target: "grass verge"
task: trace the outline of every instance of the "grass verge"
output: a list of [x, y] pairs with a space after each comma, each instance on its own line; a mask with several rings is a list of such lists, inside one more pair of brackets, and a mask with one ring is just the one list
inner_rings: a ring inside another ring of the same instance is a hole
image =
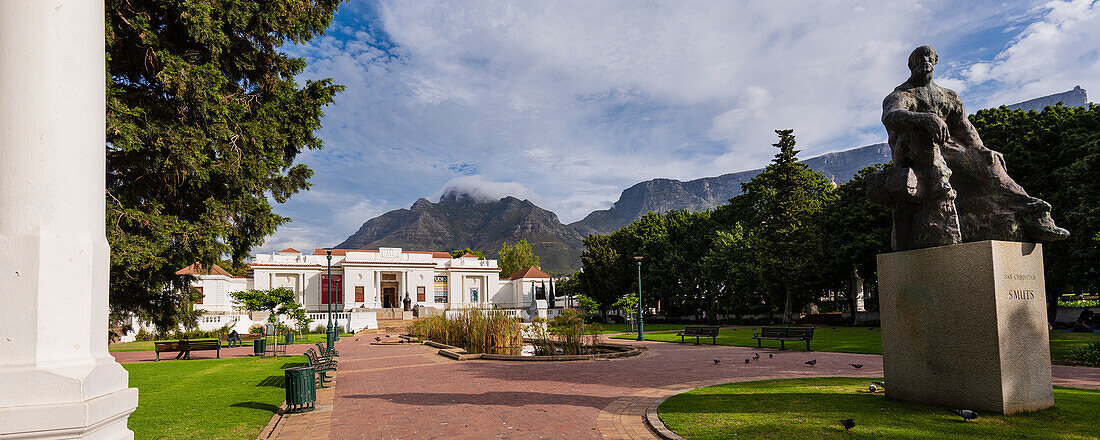
[[283, 384], [283, 368], [306, 364], [303, 356], [293, 356], [281, 358], [239, 358], [122, 364], [130, 374], [130, 385], [139, 389], [139, 407], [129, 418], [128, 425], [138, 439], [252, 439], [263, 428], [285, 399], [285, 390]]
[[[600, 334], [613, 333], [625, 333], [636, 332], [637, 328], [631, 329], [630, 324], [597, 324], [600, 328]], [[683, 330], [684, 325], [680, 324], [645, 324], [645, 333], [654, 332], [677, 330]]]
[[[813, 339], [810, 346], [815, 351], [869, 354], [881, 354], [881, 333], [879, 327], [830, 327], [818, 326], [815, 330]], [[1056, 363], [1068, 363], [1070, 351], [1075, 348], [1084, 346], [1091, 342], [1100, 341], [1100, 333], [1070, 333], [1054, 330], [1049, 332], [1052, 361]], [[738, 329], [725, 328], [720, 331], [717, 341], [718, 345], [753, 347], [757, 346], [757, 341], [751, 338], [753, 334], [760, 331], [760, 327], [736, 328]], [[657, 333], [651, 334], [647, 332], [646, 340], [680, 343], [681, 338], [672, 333]], [[787, 342], [786, 347], [791, 350], [805, 351], [805, 342]], [[779, 348], [779, 342], [766, 340], [762, 342], [765, 348]], [[634, 339], [633, 335], [622, 335], [611, 338]], [[701, 338], [702, 343], [710, 344], [709, 338]], [[683, 325], [674, 326], [676, 330], [683, 329]], [[690, 343], [694, 343], [694, 338], [686, 338]]]
[[[765, 439], [840, 439], [863, 438], [888, 439], [1091, 439], [1100, 438], [1100, 425], [1095, 422], [1100, 416], [1100, 391], [1055, 387], [1055, 407], [1041, 411], [1007, 416], [982, 413], [977, 420], [966, 422], [942, 407], [886, 399], [882, 393], [873, 394], [862, 392], [872, 378], [809, 378], [738, 383], [702, 388], [668, 398], [658, 409], [661, 420], [673, 431], [688, 439], [760, 438]], [[856, 425], [849, 436], [839, 424], [839, 420], [853, 418]]]

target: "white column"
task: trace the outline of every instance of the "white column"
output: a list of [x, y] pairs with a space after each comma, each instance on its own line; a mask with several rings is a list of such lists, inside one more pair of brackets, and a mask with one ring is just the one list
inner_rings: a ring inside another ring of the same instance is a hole
[[80, 1], [0, 0], [0, 237], [0, 438], [62, 438], [133, 439], [126, 425], [128, 415], [137, 407], [137, 389], [128, 387], [128, 374], [107, 351], [109, 251], [105, 236], [105, 97], [104, 10], [103, 1]]

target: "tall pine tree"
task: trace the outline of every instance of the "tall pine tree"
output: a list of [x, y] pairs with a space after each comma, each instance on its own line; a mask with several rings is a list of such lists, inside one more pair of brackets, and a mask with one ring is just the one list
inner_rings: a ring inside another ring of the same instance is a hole
[[115, 316], [132, 311], [164, 328], [187, 318], [191, 305], [188, 277], [174, 272], [197, 261], [208, 266], [227, 254], [239, 266], [252, 248], [289, 219], [275, 214], [269, 200], [281, 203], [307, 186], [313, 171], [293, 161], [303, 149], [320, 149], [323, 143], [314, 133], [319, 127], [323, 109], [342, 88], [328, 79], [297, 84], [294, 77], [304, 69], [305, 60], [287, 56], [279, 50], [285, 42], [303, 42], [323, 33], [334, 15], [340, 0], [204, 1], [106, 0], [107, 111], [107, 237], [111, 246], [110, 300]]

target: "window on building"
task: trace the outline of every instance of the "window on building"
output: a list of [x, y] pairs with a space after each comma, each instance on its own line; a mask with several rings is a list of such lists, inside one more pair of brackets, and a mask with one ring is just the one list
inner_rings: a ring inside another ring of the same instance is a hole
[[426, 287], [424, 286], [417, 286], [417, 297], [416, 301], [421, 302], [425, 302], [426, 300]]
[[204, 293], [202, 287], [193, 287], [195, 294], [193, 302], [195, 304], [204, 304]]
[[545, 290], [542, 286], [534, 286], [535, 298], [537, 299], [544, 300], [546, 299]]
[[436, 303], [448, 303], [448, 276], [434, 276], [434, 297]]
[[[332, 298], [335, 304], [344, 304], [342, 292], [342, 275], [332, 275], [331, 280]], [[329, 277], [325, 274], [321, 274], [321, 304], [329, 304], [330, 299], [329, 288]]]
[[365, 301], [364, 286], [355, 286], [355, 301], [360, 303]]
[[471, 287], [469, 288], [470, 296], [470, 301], [474, 303], [479, 302], [479, 288], [477, 287]]

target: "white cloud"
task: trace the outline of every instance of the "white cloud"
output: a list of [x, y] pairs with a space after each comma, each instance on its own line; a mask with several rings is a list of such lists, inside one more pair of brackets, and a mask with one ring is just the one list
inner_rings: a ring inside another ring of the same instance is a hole
[[990, 63], [975, 63], [963, 74], [968, 82], [975, 84], [987, 83], [994, 91], [982, 100], [982, 105], [993, 105], [1017, 102], [1044, 95], [1065, 91], [1077, 85], [1096, 94], [1100, 92], [1100, 2], [1092, 0], [1076, 0], [1072, 1], [1052, 1], [1041, 6], [1042, 17], [1025, 28], [1013, 42]]
[[[341, 15], [378, 10], [371, 20], [342, 19], [329, 35], [290, 50], [308, 60], [306, 78], [331, 77], [348, 88], [326, 112], [322, 133], [327, 148], [300, 156], [315, 171], [313, 196], [298, 195], [278, 211], [295, 219], [294, 227], [317, 227], [317, 241], [342, 240], [372, 215], [408, 206], [418, 198], [439, 194], [449, 186], [463, 186], [493, 197], [510, 192], [557, 213], [564, 222], [576, 221], [592, 210], [608, 208], [624, 188], [643, 180], [660, 177], [691, 179], [763, 166], [774, 155], [775, 129], [794, 128], [804, 157], [884, 140], [879, 116], [882, 97], [908, 76], [905, 59], [912, 47], [929, 42], [941, 50], [943, 83], [963, 90], [981, 77], [979, 62], [989, 63], [988, 77], [1005, 79], [1011, 54], [994, 59], [961, 60], [949, 50], [966, 46], [974, 33], [1011, 26], [1031, 5], [972, 2], [965, 7], [949, 1], [708, 2], [413, 2], [393, 0], [373, 5], [355, 1], [343, 7]], [[1092, 35], [1066, 13], [1053, 14], [1067, 35]], [[385, 36], [359, 29], [365, 21], [381, 26]], [[1045, 32], [1022, 26], [1024, 36], [1014, 46]], [[295, 234], [280, 232], [278, 240], [290, 240]]]
[[436, 201], [443, 195], [452, 193], [458, 195], [464, 195], [479, 201], [496, 201], [507, 196], [512, 196], [521, 199], [527, 199], [537, 204], [540, 199], [531, 189], [518, 182], [505, 182], [491, 181], [481, 176], [461, 176], [447, 182], [440, 191], [436, 192]]

